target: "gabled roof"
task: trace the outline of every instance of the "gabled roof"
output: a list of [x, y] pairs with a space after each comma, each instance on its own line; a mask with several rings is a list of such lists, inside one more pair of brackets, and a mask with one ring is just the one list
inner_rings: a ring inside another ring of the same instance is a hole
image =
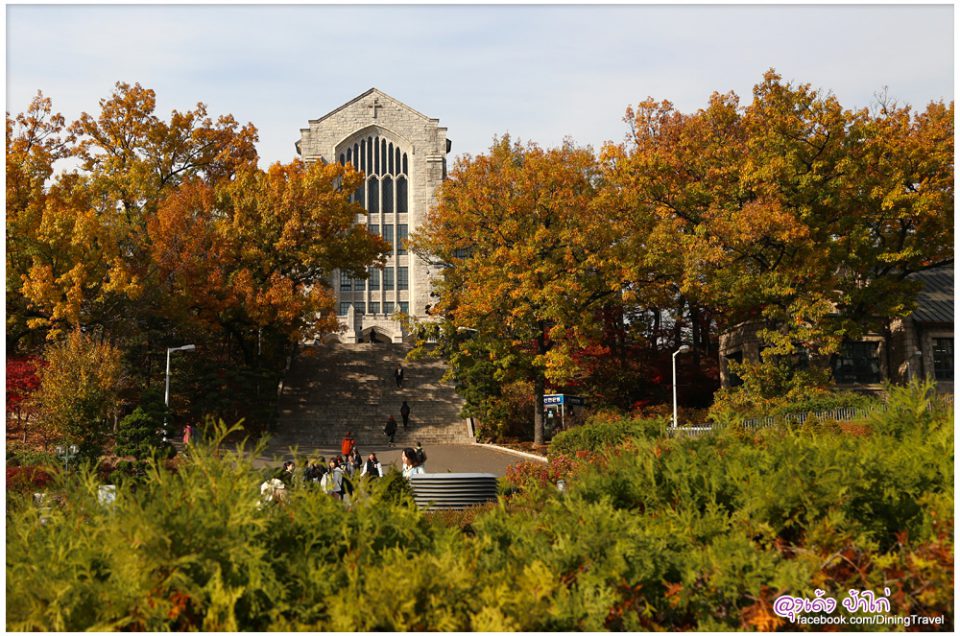
[[910, 275], [910, 279], [922, 281], [923, 289], [918, 293], [916, 310], [912, 313], [911, 317], [915, 323], [954, 323], [954, 302], [953, 263]]
[[436, 122], [440, 120], [429, 117], [410, 107], [404, 103], [390, 96], [374, 87], [317, 119], [309, 120], [309, 124], [314, 124], [319, 123], [346, 108], [363, 99], [368, 96], [373, 95], [389, 100], [407, 110], [426, 120]]

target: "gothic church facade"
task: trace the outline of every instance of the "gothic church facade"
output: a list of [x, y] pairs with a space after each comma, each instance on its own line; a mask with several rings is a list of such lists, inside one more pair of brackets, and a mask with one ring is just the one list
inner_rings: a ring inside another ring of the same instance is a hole
[[446, 175], [446, 157], [452, 146], [438, 120], [424, 115], [377, 89], [373, 88], [322, 117], [309, 121], [296, 145], [298, 153], [305, 162], [315, 161], [348, 163], [365, 174], [365, 184], [350, 196], [366, 210], [357, 223], [365, 224], [370, 232], [381, 236], [392, 245], [384, 270], [371, 266], [367, 280], [353, 278], [336, 271], [331, 284], [336, 294], [341, 342], [379, 341], [401, 343], [406, 335], [403, 324], [394, 318], [398, 312], [420, 318], [426, 317], [431, 300], [431, 272], [426, 262], [409, 252], [405, 241], [423, 222], [430, 207], [434, 204], [436, 191]]

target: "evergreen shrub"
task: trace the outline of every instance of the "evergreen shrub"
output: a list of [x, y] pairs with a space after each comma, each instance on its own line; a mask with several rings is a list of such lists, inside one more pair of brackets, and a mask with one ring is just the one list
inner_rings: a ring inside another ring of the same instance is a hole
[[560, 432], [553, 438], [549, 450], [550, 455], [572, 454], [578, 451], [594, 451], [623, 444], [627, 440], [638, 438], [654, 438], [663, 435], [668, 425], [668, 420], [663, 417], [650, 419], [625, 419], [610, 421], [598, 421], [594, 418], [586, 424]]
[[[554, 455], [541, 470], [549, 479], [518, 479], [497, 503], [462, 515], [418, 511], [400, 477], [358, 482], [354, 499], [346, 505], [308, 486], [292, 487], [283, 499], [266, 504], [258, 497], [262, 474], [250, 462], [259, 452], [227, 451], [221, 426], [208, 444], [197, 444], [172, 473], [154, 461], [137, 488], [120, 482], [113, 506], [98, 504], [96, 471], [61, 476], [47, 489], [60, 504], [37, 508], [26, 493], [7, 495], [7, 628], [11, 630], [433, 631], [802, 630], [817, 627], [790, 623], [772, 611], [773, 600], [784, 594], [813, 598], [817, 588], [839, 601], [852, 589], [888, 592], [893, 615], [945, 616], [944, 630], [953, 628], [953, 465], [952, 410], [940, 407], [929, 390], [893, 390], [888, 413], [876, 415], [863, 434], [851, 435], [836, 429], [769, 429], [756, 432], [724, 431], [700, 439], [609, 436], [614, 446]], [[561, 492], [552, 478], [562, 474], [567, 486]]]
[[172, 450], [172, 446], [168, 442], [164, 442], [160, 430], [164, 422], [138, 406], [133, 412], [123, 418], [119, 423], [114, 452], [117, 456], [132, 456], [138, 459], [144, 459], [155, 453], [168, 456]]

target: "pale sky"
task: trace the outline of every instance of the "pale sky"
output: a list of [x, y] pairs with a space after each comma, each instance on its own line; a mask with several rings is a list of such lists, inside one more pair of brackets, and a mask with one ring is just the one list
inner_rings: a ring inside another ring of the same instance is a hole
[[607, 140], [621, 141], [627, 131], [622, 119], [625, 108], [649, 96], [672, 101], [686, 113], [704, 106], [711, 92], [734, 90], [745, 104], [764, 71], [773, 66], [784, 78], [832, 91], [847, 108], [868, 106], [885, 86], [890, 97], [920, 109], [932, 100], [953, 100], [953, 7], [944, 5], [756, 6], [237, 6], [7, 5], [6, 111], [20, 113], [39, 88], [70, 121], [84, 111], [94, 113], [117, 81], [137, 82], [156, 91], [160, 117], [205, 101], [212, 116], [228, 113], [259, 128], [261, 164], [293, 160], [300, 127], [374, 86], [440, 122], [453, 142], [453, 154], [486, 152], [494, 136], [504, 134], [552, 147], [566, 138], [597, 148]]

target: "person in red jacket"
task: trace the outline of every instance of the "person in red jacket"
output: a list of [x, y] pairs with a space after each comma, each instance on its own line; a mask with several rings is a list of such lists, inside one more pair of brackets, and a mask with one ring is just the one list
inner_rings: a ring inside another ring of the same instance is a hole
[[352, 454], [356, 443], [352, 436], [352, 432], [348, 432], [343, 439], [341, 446], [341, 454], [345, 457], [350, 457]]

